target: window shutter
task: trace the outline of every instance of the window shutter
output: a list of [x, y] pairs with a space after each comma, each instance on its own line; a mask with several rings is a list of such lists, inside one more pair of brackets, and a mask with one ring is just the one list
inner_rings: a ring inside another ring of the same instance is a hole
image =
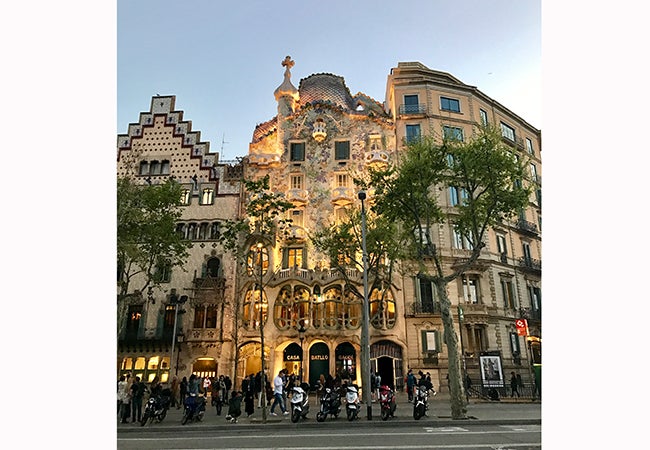
[[422, 330], [421, 332], [422, 348], [422, 352], [425, 353], [428, 351], [427, 344], [427, 330]]
[[287, 268], [288, 266], [288, 249], [286, 248], [284, 248], [282, 252], [282, 266], [283, 268]]
[[436, 351], [436, 352], [440, 352], [441, 350], [440, 337], [440, 333], [436, 329], [435, 333]]

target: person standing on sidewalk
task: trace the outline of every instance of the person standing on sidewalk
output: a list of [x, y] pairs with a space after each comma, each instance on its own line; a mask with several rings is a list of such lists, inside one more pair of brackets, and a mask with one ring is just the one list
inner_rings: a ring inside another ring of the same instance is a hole
[[412, 402], [413, 400], [413, 390], [416, 383], [416, 379], [414, 374], [413, 373], [412, 369], [409, 369], [408, 372], [406, 379], [407, 389], [408, 398], [408, 402]]
[[280, 370], [277, 376], [274, 378], [273, 383], [274, 390], [273, 391], [274, 400], [271, 409], [270, 414], [274, 416], [278, 416], [274, 411], [277, 404], [279, 404], [284, 416], [288, 414], [284, 405], [283, 398], [283, 380], [282, 376], [283, 374], [283, 370]]
[[174, 407], [178, 406], [179, 402], [179, 381], [178, 379], [175, 375], [170, 385], [171, 395], [171, 400], [170, 407]]
[[145, 389], [145, 385], [141, 382], [140, 377], [136, 376], [135, 381], [131, 386], [132, 418], [132, 423], [137, 421], [139, 422], [141, 421], [142, 401]]
[[188, 391], [188, 382], [187, 377], [183, 377], [183, 378], [180, 383], [180, 402], [177, 406], [177, 409], [180, 409], [184, 404]]

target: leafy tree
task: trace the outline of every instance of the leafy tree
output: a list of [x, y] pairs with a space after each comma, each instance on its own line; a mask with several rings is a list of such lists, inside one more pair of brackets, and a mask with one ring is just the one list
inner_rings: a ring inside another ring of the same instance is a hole
[[[463, 393], [458, 346], [447, 285], [466, 271], [480, 257], [489, 228], [505, 221], [527, 206], [531, 188], [522, 185], [525, 177], [525, 165], [514, 156], [510, 148], [503, 143], [498, 128], [477, 126], [471, 140], [464, 142], [448, 138], [438, 139], [430, 135], [410, 144], [398, 162], [384, 170], [371, 170], [368, 184], [375, 189], [373, 211], [386, 220], [399, 226], [395, 239], [401, 243], [400, 261], [410, 262], [421, 277], [428, 279], [434, 284], [440, 302], [445, 342], [448, 349], [449, 363], [450, 402], [452, 418], [459, 419], [466, 417], [465, 398]], [[469, 258], [449, 264], [437, 250], [431, 233], [435, 225], [449, 221], [470, 243], [472, 249]], [[450, 214], [444, 214], [439, 202], [441, 191], [446, 194], [449, 188], [458, 189], [459, 203]]]
[[[252, 245], [260, 243], [264, 245], [271, 245], [275, 239], [287, 237], [288, 228], [292, 221], [284, 217], [285, 212], [294, 207], [293, 203], [284, 200], [281, 194], [270, 192], [269, 175], [257, 180], [242, 180], [243, 197], [245, 198], [241, 219], [225, 221], [222, 226], [220, 240], [225, 249], [235, 257], [237, 270], [237, 280], [241, 279], [246, 273], [255, 270], [255, 266], [259, 264], [259, 259], [251, 249]], [[237, 367], [239, 359], [239, 334], [241, 307], [240, 301], [246, 286], [236, 287], [234, 310], [234, 329], [233, 336], [235, 351], [234, 366], [234, 373], [237, 373]], [[263, 411], [263, 419], [266, 420], [266, 407]], [[264, 371], [264, 361], [262, 361], [262, 368]]]
[[118, 292], [117, 300], [118, 308], [118, 336], [122, 332], [126, 324], [125, 318], [130, 300], [140, 298], [142, 292], [151, 287], [160, 286], [160, 269], [181, 266], [185, 263], [191, 243], [176, 232], [176, 224], [182, 213], [180, 207], [181, 187], [174, 179], [168, 179], [163, 184], [147, 185], [136, 185], [130, 177], [119, 177], [117, 183], [117, 248]]

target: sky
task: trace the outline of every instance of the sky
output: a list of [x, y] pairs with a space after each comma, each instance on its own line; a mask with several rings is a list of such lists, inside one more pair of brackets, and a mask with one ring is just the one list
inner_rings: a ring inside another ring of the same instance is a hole
[[324, 2], [294, 0], [229, 2], [209, 0], [187, 0], [182, 2], [167, 0], [117, 1], [117, 134], [127, 133], [129, 123], [138, 122], [140, 112], [148, 111], [153, 95], [176, 95], [175, 106], [210, 145], [211, 152], [220, 151], [222, 160], [231, 160], [247, 154], [255, 126], [275, 116], [278, 107], [272, 92], [283, 82], [282, 61], [287, 54], [295, 61], [291, 81], [297, 88], [301, 79], [315, 73], [332, 73], [343, 77], [352, 95], [361, 92], [383, 104], [387, 77], [398, 62], [418, 61], [431, 69], [447, 72], [496, 100], [537, 128], [542, 129], [541, 0], [527, 1], [497, 0], [483, 1], [404, 0], [399, 2], [376, 0], [331, 0]]

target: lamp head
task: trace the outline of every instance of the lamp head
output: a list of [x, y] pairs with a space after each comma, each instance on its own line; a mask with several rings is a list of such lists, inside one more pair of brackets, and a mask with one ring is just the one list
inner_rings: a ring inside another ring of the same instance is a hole
[[366, 192], [364, 191], [360, 191], [358, 194], [358, 198], [363, 201], [364, 200], [366, 199]]

